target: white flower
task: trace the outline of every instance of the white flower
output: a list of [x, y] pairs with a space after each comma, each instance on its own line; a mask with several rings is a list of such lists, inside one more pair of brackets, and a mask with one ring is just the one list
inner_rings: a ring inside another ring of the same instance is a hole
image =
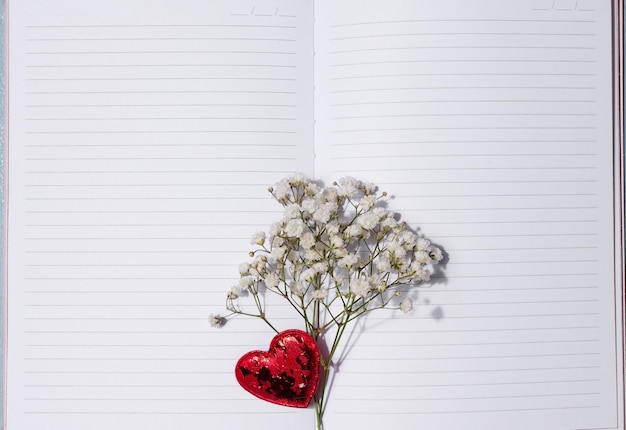
[[389, 253], [395, 257], [397, 259], [401, 259], [405, 257], [406, 255], [406, 250], [397, 242], [389, 242], [387, 245], [387, 249]]
[[357, 237], [362, 233], [362, 229], [360, 225], [356, 224], [352, 224], [345, 229], [345, 234], [346, 232], [347, 237]]
[[386, 216], [381, 222], [381, 228], [393, 229], [397, 227], [398, 223], [393, 216]]
[[313, 249], [309, 249], [304, 252], [304, 258], [309, 262], [317, 261], [321, 259], [323, 257], [322, 256], [317, 250]]
[[363, 190], [366, 195], [370, 195], [376, 192], [377, 188], [377, 186], [371, 183], [361, 181], [360, 184], [361, 189]]
[[314, 290], [312, 294], [312, 298], [318, 300], [322, 300], [326, 298], [328, 294], [328, 290], [324, 288], [319, 289], [315, 290]]
[[282, 237], [276, 236], [274, 237], [273, 237], [271, 245], [273, 247], [279, 247], [284, 245], [285, 241]]
[[266, 269], [267, 261], [267, 257], [264, 255], [256, 255], [251, 265], [250, 270], [250, 274], [254, 276], [261, 276], [265, 273]]
[[302, 186], [308, 183], [312, 182], [307, 176], [300, 172], [296, 172], [291, 176], [287, 179], [288, 183], [293, 186]]
[[251, 276], [242, 276], [239, 281], [239, 286], [243, 289], [247, 288], [254, 283], [255, 279]]
[[372, 289], [377, 288], [380, 282], [380, 278], [379, 274], [375, 273], [373, 275], [369, 276], [366, 278]]
[[380, 273], [388, 272], [391, 268], [391, 264], [389, 259], [385, 255], [377, 260], [376, 259], [375, 263], [377, 271]]
[[297, 218], [300, 216], [301, 212], [301, 208], [298, 204], [292, 203], [285, 207], [284, 215], [286, 219], [290, 219]]
[[285, 228], [285, 232], [288, 237], [300, 237], [304, 230], [305, 226], [304, 222], [300, 219], [292, 219], [287, 222]]
[[277, 247], [274, 247], [271, 251], [271, 255], [276, 261], [282, 260], [287, 250], [287, 246], [281, 246]]
[[352, 293], [357, 296], [361, 297], [365, 297], [368, 293], [370, 291], [371, 287], [368, 281], [359, 277], [358, 279], [353, 280], [350, 284], [349, 288]]
[[277, 273], [275, 272], [269, 272], [265, 277], [265, 285], [269, 288], [277, 288], [280, 282], [280, 279]]
[[366, 213], [362, 214], [358, 217], [356, 221], [359, 226], [366, 230], [370, 230], [374, 228], [378, 225], [379, 219], [377, 215], [371, 212]]
[[435, 263], [435, 264], [440, 262], [442, 260], [443, 256], [442, 250], [436, 247], [432, 247], [429, 254], [431, 261], [431, 262]]
[[342, 273], [338, 273], [333, 276], [333, 279], [336, 285], [338, 286], [342, 286], [346, 281], [346, 276]]
[[359, 204], [362, 208], [363, 210], [368, 211], [372, 208], [373, 208], [376, 202], [376, 200], [375, 196], [371, 195], [366, 195], [360, 200]]
[[337, 201], [328, 201], [330, 202], [326, 202], [325, 205], [331, 212], [331, 213], [335, 214], [338, 212], [339, 206]]
[[329, 265], [327, 261], [321, 261], [323, 262], [318, 262], [313, 265], [313, 267], [317, 272], [322, 274], [327, 272], [329, 267]]
[[328, 222], [332, 214], [331, 207], [332, 206], [328, 204], [324, 204], [324, 205], [319, 206], [313, 215], [314, 220], [315, 220], [320, 223], [324, 223]]
[[255, 245], [254, 244], [262, 246], [265, 242], [266, 238], [266, 236], [265, 232], [259, 231], [254, 234], [251, 239], [251, 244]]
[[353, 267], [358, 264], [360, 260], [357, 254], [349, 254], [341, 258], [336, 264], [340, 267]]
[[297, 281], [292, 281], [289, 286], [291, 293], [298, 296], [303, 296], [306, 291], [306, 289], [302, 283], [303, 282]]
[[416, 261], [420, 264], [424, 265], [430, 262], [430, 257], [428, 253], [424, 251], [417, 251], [414, 256], [415, 260]]
[[240, 296], [242, 289], [243, 288], [239, 285], [234, 285], [236, 286], [232, 286], [230, 291], [229, 291], [227, 295], [227, 299], [232, 300], [236, 299]]
[[416, 246], [418, 251], [426, 251], [427, 249], [430, 245], [430, 241], [426, 239], [422, 238], [418, 238]]
[[413, 263], [415, 264], [411, 264], [410, 269], [412, 273], [413, 271], [413, 275], [417, 280], [426, 282], [426, 281], [430, 280], [430, 272], [424, 267], [418, 264]]
[[323, 196], [327, 202], [332, 202], [336, 203], [338, 199], [338, 193], [336, 188], [325, 188], [322, 193]]
[[418, 239], [417, 235], [412, 232], [407, 230], [400, 233], [400, 239], [403, 244], [405, 247], [405, 249], [409, 249], [413, 248], [416, 244]]
[[316, 243], [315, 238], [315, 236], [310, 232], [305, 232], [300, 238], [300, 244], [303, 248], [308, 249], [312, 248], [315, 244]]
[[317, 275], [317, 271], [314, 268], [310, 267], [312, 268], [308, 268], [301, 272], [299, 279], [304, 280], [304, 281], [311, 282], [316, 275]]
[[308, 212], [309, 214], [313, 214], [318, 208], [318, 204], [316, 200], [309, 198], [302, 200], [302, 210]]
[[350, 177], [345, 177], [338, 180], [339, 187], [337, 192], [339, 196], [350, 197], [357, 192], [360, 185], [359, 181], [354, 178]]
[[403, 313], [407, 313], [411, 311], [413, 308], [413, 304], [411, 299], [407, 297], [401, 302], [399, 308]]
[[393, 217], [393, 213], [389, 212], [388, 210], [383, 207], [376, 207], [371, 211], [381, 218], [390, 216]]
[[211, 327], [218, 328], [222, 327], [226, 322], [225, 318], [218, 314], [211, 314], [209, 317], [209, 323]]
[[377, 287], [377, 291], [381, 293], [385, 291], [387, 289], [387, 285], [386, 281], [383, 280]]
[[250, 268], [250, 264], [246, 262], [242, 263], [238, 266], [238, 268], [239, 273], [242, 277], [244, 275], [248, 275], [249, 273]]
[[405, 259], [400, 259], [397, 258], [392, 261], [393, 269], [400, 273], [401, 272], [403, 272], [405, 268], [406, 268], [408, 263], [407, 262]]
[[310, 196], [314, 196], [318, 194], [319, 193], [319, 189], [318, 185], [314, 182], [311, 182], [307, 184], [305, 188], [305, 193]]
[[279, 222], [274, 222], [270, 227], [269, 231], [270, 237], [274, 238], [272, 239], [274, 240], [280, 232], [282, 227], [282, 224]]
[[293, 263], [299, 261], [300, 257], [300, 253], [298, 251], [291, 249], [288, 251], [287, 258], [288, 260]]
[[340, 228], [339, 224], [335, 221], [331, 222], [329, 222], [326, 226], [326, 232], [329, 237], [334, 236], [338, 234], [340, 230]]
[[289, 184], [285, 181], [280, 181], [273, 187], [273, 191], [275, 198], [279, 200], [283, 200], [287, 198], [290, 194], [291, 192], [291, 188]]
[[348, 255], [349, 254], [348, 250], [344, 247], [333, 248], [333, 253], [335, 256], [335, 257], [340, 259]]
[[340, 248], [344, 246], [344, 242], [342, 237], [337, 235], [334, 235], [330, 237], [330, 244], [332, 248]]

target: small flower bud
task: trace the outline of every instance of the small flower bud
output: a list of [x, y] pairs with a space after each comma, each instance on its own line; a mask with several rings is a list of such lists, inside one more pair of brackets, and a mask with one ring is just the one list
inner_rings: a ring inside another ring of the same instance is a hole
[[399, 308], [403, 313], [407, 313], [411, 311], [413, 307], [413, 304], [411, 299], [407, 297], [401, 302]]
[[209, 317], [209, 323], [211, 327], [218, 328], [222, 327], [226, 322], [226, 318], [218, 314], [211, 314]]
[[383, 292], [387, 289], [387, 282], [383, 280], [378, 286], [377, 288], [378, 292], [382, 293]]
[[262, 232], [257, 232], [252, 236], [251, 240], [251, 244], [255, 244], [261, 246], [265, 243], [266, 237], [265, 233], [261, 231]]

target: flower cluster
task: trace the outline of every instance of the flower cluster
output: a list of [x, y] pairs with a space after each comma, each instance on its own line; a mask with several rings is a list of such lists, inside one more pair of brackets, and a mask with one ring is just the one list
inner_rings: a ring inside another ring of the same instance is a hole
[[[252, 260], [239, 265], [240, 281], [228, 292], [227, 307], [232, 313], [242, 313], [237, 302], [243, 291], [256, 296], [259, 290], [264, 288], [279, 295], [291, 303], [304, 318], [309, 332], [315, 336], [339, 321], [352, 320], [370, 310], [389, 306], [393, 298], [399, 295], [401, 286], [417, 284], [429, 280], [434, 267], [442, 258], [442, 252], [426, 239], [417, 235], [403, 222], [398, 221], [395, 214], [384, 207], [385, 192], [378, 196], [375, 186], [350, 177], [342, 178], [331, 187], [321, 188], [316, 182], [301, 175], [295, 175], [281, 181], [268, 190], [284, 208], [283, 218], [270, 226], [269, 234], [258, 232], [253, 235], [251, 243], [259, 247], [252, 254]], [[329, 313], [324, 321], [318, 321], [306, 311], [321, 307]], [[396, 307], [405, 312], [411, 310], [412, 304], [408, 297]]]
[[[257, 248], [250, 253], [251, 260], [239, 265], [240, 281], [228, 292], [226, 306], [232, 314], [242, 314], [261, 318], [274, 329], [267, 317], [260, 292], [271, 292], [286, 300], [303, 319], [307, 331], [317, 340], [330, 332], [334, 332], [334, 342], [329, 348], [330, 354], [322, 364], [327, 372], [334, 352], [348, 323], [375, 309], [388, 308], [409, 312], [413, 306], [411, 299], [402, 293], [410, 287], [429, 280], [435, 267], [442, 260], [442, 251], [411, 230], [407, 224], [399, 221], [397, 215], [386, 208], [386, 193], [378, 193], [375, 186], [347, 176], [327, 187], [322, 187], [315, 181], [300, 175], [293, 175], [269, 188], [270, 194], [284, 207], [283, 218], [272, 224], [268, 233], [256, 232], [250, 242]], [[253, 299], [257, 312], [245, 311], [239, 303], [242, 296]], [[225, 317], [212, 316], [212, 325], [221, 327], [225, 322]], [[316, 400], [320, 420], [324, 393], [324, 389]]]

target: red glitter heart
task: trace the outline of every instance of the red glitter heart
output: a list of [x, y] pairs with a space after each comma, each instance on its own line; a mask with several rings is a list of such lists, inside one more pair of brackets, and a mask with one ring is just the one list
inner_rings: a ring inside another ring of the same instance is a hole
[[316, 390], [320, 369], [320, 354], [315, 340], [305, 332], [293, 329], [281, 332], [274, 337], [270, 344], [269, 351], [251, 351], [242, 356], [237, 363], [235, 373], [237, 380], [242, 387], [250, 393], [263, 400], [280, 405], [293, 407], [306, 408], [312, 400]]

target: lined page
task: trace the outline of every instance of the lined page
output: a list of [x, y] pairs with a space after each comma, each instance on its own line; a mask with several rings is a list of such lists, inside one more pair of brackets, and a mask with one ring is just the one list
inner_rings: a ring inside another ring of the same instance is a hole
[[426, 1], [342, 1], [316, 9], [316, 110], [317, 174], [331, 181], [348, 174], [377, 184], [392, 195], [388, 205], [446, 252], [446, 264], [429, 285], [418, 289], [412, 316], [373, 313], [339, 364], [329, 404], [328, 423], [331, 428], [354, 425], [428, 429], [526, 429], [623, 428], [621, 350], [620, 307], [622, 286], [615, 281], [614, 253], [613, 194], [611, 2]]
[[[255, 319], [237, 319], [220, 331], [209, 327], [208, 314], [223, 312], [227, 290], [238, 281], [237, 265], [248, 258], [251, 234], [269, 226], [279, 208], [265, 188], [293, 170], [312, 172], [312, 76], [311, 5], [305, 1], [108, 1], [104, 2], [19, 0], [9, 2], [8, 76], [9, 80], [7, 272], [8, 332], [6, 429], [154, 429], [223, 427], [269, 429], [278, 421], [288, 426], [313, 419], [312, 415], [264, 403], [247, 394], [234, 380], [234, 365], [239, 356], [252, 349], [266, 349], [273, 332]], [[280, 329], [294, 327], [277, 307], [274, 321]]]

